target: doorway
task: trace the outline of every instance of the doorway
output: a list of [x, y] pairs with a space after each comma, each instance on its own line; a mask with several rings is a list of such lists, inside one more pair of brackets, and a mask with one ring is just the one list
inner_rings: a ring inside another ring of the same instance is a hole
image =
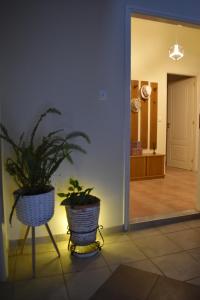
[[[197, 75], [199, 62], [192, 57], [192, 53], [187, 52], [187, 57], [178, 63], [171, 60], [168, 56], [168, 49], [172, 42], [171, 38], [175, 29], [176, 24], [171, 24], [162, 20], [145, 19], [141, 17], [131, 18], [131, 55], [131, 82], [134, 80], [147, 83], [156, 82], [158, 87], [158, 106], [156, 123], [157, 127], [157, 143], [155, 151], [157, 155], [165, 155], [165, 160], [164, 167], [165, 171], [164, 178], [145, 180], [130, 181], [129, 221], [131, 223], [154, 219], [167, 218], [171, 216], [197, 213], [197, 182], [198, 132], [197, 124], [199, 106], [197, 103], [197, 78], [193, 76], [177, 75], [180, 71], [186, 74], [189, 67], [192, 73]], [[200, 33], [199, 29], [186, 26], [182, 30], [182, 41], [186, 50], [189, 43], [189, 37], [193, 36], [200, 37]], [[150, 146], [150, 137], [147, 143], [147, 147], [143, 149], [143, 156], [152, 155], [153, 150]], [[138, 140], [140, 143], [141, 133], [141, 116], [139, 112], [138, 117], [139, 130], [138, 128]], [[150, 136], [150, 120], [149, 118], [148, 123], [148, 131], [147, 135]], [[172, 101], [176, 94], [180, 96], [177, 101]], [[151, 108], [149, 103], [149, 108], [148, 117], [150, 118]], [[155, 43], [157, 46], [158, 52], [156, 52]], [[200, 44], [198, 50], [200, 55]], [[137, 162], [140, 160], [137, 156]], [[169, 93], [171, 98], [168, 98]]]
[[197, 115], [196, 79], [195, 77], [191, 76], [176, 75], [172, 74], [167, 74], [167, 128], [166, 139], [167, 137], [166, 146], [166, 166], [188, 170], [193, 171], [197, 170], [197, 159], [195, 151], [196, 147]]

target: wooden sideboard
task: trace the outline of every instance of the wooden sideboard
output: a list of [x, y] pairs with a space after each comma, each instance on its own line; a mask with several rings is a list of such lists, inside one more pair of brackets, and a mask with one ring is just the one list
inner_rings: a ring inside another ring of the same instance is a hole
[[130, 159], [130, 179], [133, 180], [143, 180], [148, 179], [161, 178], [165, 176], [164, 173], [165, 155], [161, 154], [141, 154], [143, 155], [131, 156]]

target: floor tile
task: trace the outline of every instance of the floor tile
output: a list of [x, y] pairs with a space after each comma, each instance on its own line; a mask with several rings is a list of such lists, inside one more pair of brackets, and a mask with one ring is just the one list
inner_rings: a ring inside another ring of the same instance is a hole
[[199, 300], [200, 298], [200, 288], [197, 287], [190, 284], [185, 283], [170, 279], [162, 277], [160, 277], [156, 283], [149, 297], [148, 296], [148, 300], [162, 300], [160, 299], [169, 300]]
[[[55, 252], [56, 252], [56, 251], [52, 243], [41, 243], [37, 244], [36, 242], [36, 254], [40, 253]], [[24, 255], [31, 254], [32, 254], [32, 245], [30, 244], [28, 244], [24, 246], [23, 253]], [[22, 254], [21, 251], [21, 246], [19, 246], [17, 252], [20, 256]]]
[[131, 230], [128, 234], [129, 237], [134, 240], [140, 238], [142, 238], [148, 236], [153, 236], [160, 235], [162, 234], [160, 230], [156, 228], [146, 228], [148, 229], [136, 230]]
[[107, 266], [103, 257], [101, 254], [101, 252], [98, 254], [92, 257], [86, 258], [80, 258], [72, 256], [68, 250], [61, 250], [61, 261], [62, 269], [64, 273], [77, 272], [79, 272], [85, 270], [92, 270], [105, 267]]
[[[62, 270], [61, 266], [60, 261], [56, 254], [48, 252], [49, 253], [41, 254], [37, 254], [36, 257], [36, 276], [39, 277], [46, 276], [50, 276], [63, 273], [62, 272]], [[32, 278], [32, 256], [30, 255], [19, 255], [16, 261], [15, 280], [19, 280], [28, 279]]]
[[185, 222], [185, 225], [189, 227], [190, 228], [196, 228], [200, 227], [200, 219], [196, 219], [198, 220], [192, 220]]
[[10, 282], [0, 282], [0, 299], [3, 300], [12, 300], [14, 296], [14, 284]]
[[178, 280], [183, 281], [189, 280], [200, 276], [200, 263], [198, 262], [186, 252], [182, 252], [180, 253], [172, 254], [156, 258], [151, 259], [167, 277], [173, 278]]
[[162, 233], [171, 233], [179, 231], [182, 231], [188, 229], [187, 225], [183, 222], [181, 222], [179, 223], [171, 224], [162, 226], [158, 228]]
[[200, 247], [200, 229], [188, 229], [188, 230], [167, 234], [167, 238], [168, 237], [173, 241], [180, 247], [185, 250], [194, 248], [199, 247]]
[[[141, 270], [149, 272], [156, 274], [162, 275], [163, 274], [155, 264], [150, 261], [150, 259], [146, 259], [144, 260], [137, 261], [135, 262], [131, 262], [123, 263], [123, 265], [127, 266]], [[109, 267], [112, 273], [118, 268], [120, 264], [110, 265]]]
[[18, 280], [31, 279], [32, 277], [32, 260], [31, 255], [18, 255], [16, 261], [16, 266], [15, 271], [14, 280]]
[[118, 242], [116, 243], [125, 243], [130, 240], [127, 234], [128, 233], [116, 233], [114, 234], [107, 234], [103, 235], [104, 241], [104, 242], [107, 246], [107, 244]]
[[134, 262], [133, 263], [129, 263], [125, 264], [131, 267], [133, 267], [137, 269], [149, 272], [156, 274], [162, 275], [162, 273], [156, 265], [152, 263], [149, 259], [146, 259], [146, 260]]
[[124, 263], [137, 261], [139, 260], [143, 260], [146, 258], [142, 252], [135, 246], [133, 242], [128, 242], [124, 243], [116, 243], [105, 245], [102, 250], [102, 254], [109, 266], [110, 265], [116, 265]]
[[[115, 264], [111, 264], [110, 263], [109, 268], [112, 274], [121, 264], [119, 263]], [[122, 264], [125, 265], [129, 265], [129, 263], [124, 264], [126, 263]]]
[[69, 299], [67, 295], [66, 288], [64, 282], [64, 280], [62, 276], [52, 276], [54, 277], [42, 278], [38, 278], [30, 280], [23, 281], [19, 281], [15, 283], [14, 294], [14, 300], [42, 300], [46, 299], [51, 300], [67, 300]]
[[59, 274], [63, 273], [62, 272], [62, 270], [60, 260], [57, 255], [57, 253], [47, 253], [45, 254], [41, 254], [36, 257], [36, 272], [37, 276], [49, 276]]
[[61, 241], [57, 243], [57, 245], [59, 249], [60, 250], [64, 250], [68, 251], [68, 240], [63, 240], [65, 241]]
[[189, 283], [195, 285], [200, 286], [200, 277], [197, 277], [197, 278], [187, 281]]
[[163, 236], [148, 236], [146, 237], [141, 239], [137, 239], [134, 241], [137, 246], [143, 251], [146, 256], [150, 257], [154, 257], [163, 255], [180, 251], [180, 249], [176, 244], [171, 241], [167, 237]]
[[195, 249], [191, 249], [187, 251], [191, 256], [192, 254], [192, 257], [196, 260], [200, 262], [200, 248], [193, 248]]
[[87, 271], [79, 272], [68, 274], [65, 275], [65, 278], [70, 298], [70, 300], [88, 300], [95, 292], [106, 280], [110, 275], [111, 274], [108, 268], [100, 268], [102, 269]]

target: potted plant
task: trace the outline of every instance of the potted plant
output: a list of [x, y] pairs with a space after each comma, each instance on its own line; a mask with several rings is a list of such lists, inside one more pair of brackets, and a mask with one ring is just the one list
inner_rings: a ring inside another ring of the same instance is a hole
[[69, 180], [68, 193], [58, 193], [59, 198], [60, 197], [65, 199], [61, 201], [61, 205], [65, 206], [67, 217], [70, 236], [69, 242], [69, 246], [72, 242], [72, 248], [71, 246], [72, 254], [76, 251], [76, 246], [84, 246], [92, 244], [96, 244], [95, 250], [97, 248], [101, 248], [100, 244], [96, 240], [97, 229], [99, 228], [98, 223], [100, 208], [100, 199], [90, 193], [94, 188], [88, 188], [84, 189], [80, 184], [77, 179], [70, 178]]
[[86, 151], [80, 146], [70, 140], [76, 137], [81, 137], [89, 143], [90, 142], [89, 138], [85, 133], [77, 131], [66, 134], [61, 134], [62, 129], [50, 132], [45, 136], [35, 138], [40, 124], [46, 116], [50, 114], [61, 115], [61, 112], [55, 108], [50, 108], [41, 114], [34, 126], [32, 131], [29, 137], [25, 140], [24, 133], [21, 134], [19, 141], [15, 142], [10, 136], [4, 125], [0, 123], [0, 138], [7, 142], [11, 147], [13, 151], [13, 156], [6, 159], [6, 169], [10, 175], [14, 178], [18, 188], [14, 193], [15, 200], [10, 215], [10, 224], [12, 219], [13, 213], [15, 208], [19, 220], [26, 225], [31, 226], [38, 226], [42, 224], [46, 224], [51, 218], [54, 212], [54, 188], [51, 184], [51, 178], [61, 164], [65, 159], [71, 163], [73, 163], [71, 153], [75, 150], [85, 153]]

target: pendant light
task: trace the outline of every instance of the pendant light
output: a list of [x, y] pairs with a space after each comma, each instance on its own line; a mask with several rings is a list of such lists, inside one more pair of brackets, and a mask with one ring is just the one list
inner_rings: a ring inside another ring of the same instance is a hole
[[176, 60], [176, 61], [181, 59], [184, 55], [184, 51], [182, 46], [177, 43], [174, 44], [174, 45], [170, 47], [169, 52], [169, 57], [174, 60]]
[[[176, 33], [176, 43], [170, 47], [169, 52], [169, 57], [174, 60], [177, 61], [181, 59], [184, 55], [184, 51], [183, 47], [179, 44], [178, 45], [177, 38], [177, 30]], [[181, 26], [179, 25], [178, 25], [179, 27]]]

